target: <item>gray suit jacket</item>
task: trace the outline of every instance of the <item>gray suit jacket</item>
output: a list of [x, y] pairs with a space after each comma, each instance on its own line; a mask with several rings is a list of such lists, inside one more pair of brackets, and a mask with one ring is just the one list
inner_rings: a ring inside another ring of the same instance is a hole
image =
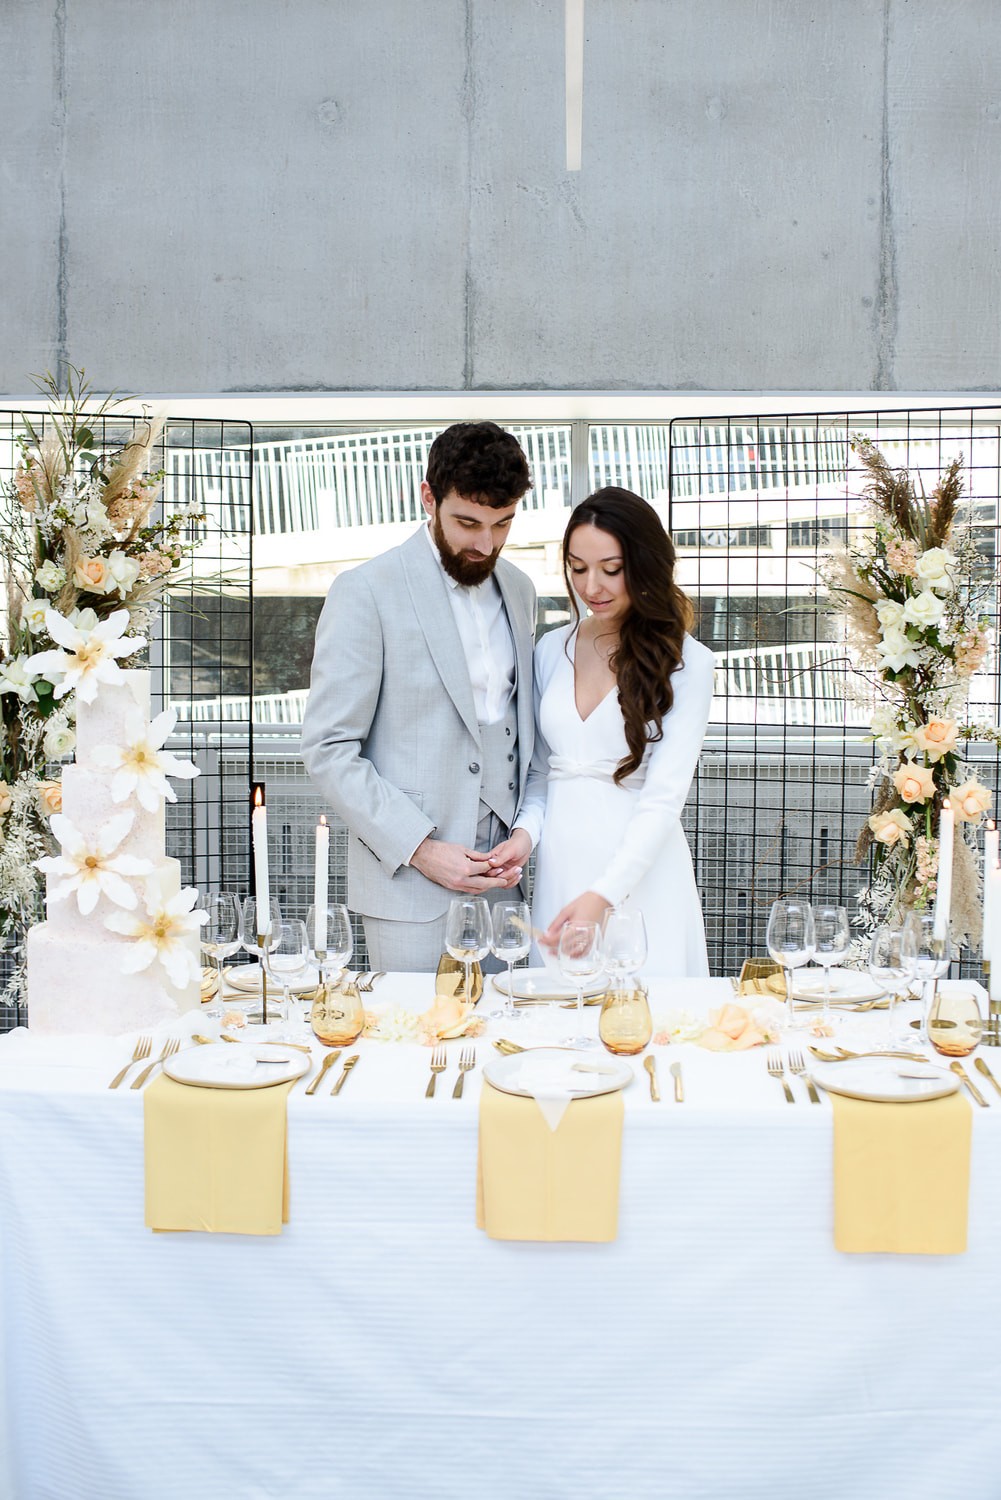
[[[364, 915], [403, 921], [430, 921], [445, 912], [452, 894], [403, 863], [427, 835], [473, 847], [480, 807], [480, 738], [471, 684], [444, 577], [420, 530], [400, 546], [338, 576], [331, 587], [318, 624], [309, 697], [302, 730], [303, 762], [326, 802], [348, 825], [348, 903]], [[533, 748], [532, 652], [535, 624], [535, 592], [528, 578], [511, 564], [500, 558], [495, 570], [515, 644], [520, 779], [518, 801], [523, 795]]]

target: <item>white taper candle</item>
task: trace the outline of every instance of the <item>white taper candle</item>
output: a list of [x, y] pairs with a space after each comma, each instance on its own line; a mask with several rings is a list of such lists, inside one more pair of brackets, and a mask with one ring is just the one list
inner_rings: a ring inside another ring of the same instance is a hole
[[330, 830], [324, 815], [321, 816], [316, 829], [314, 883], [314, 947], [317, 952], [325, 952], [327, 944], [327, 913], [329, 842]]
[[933, 937], [940, 940], [948, 938], [951, 903], [954, 829], [955, 820], [951, 804], [947, 798], [943, 803], [940, 814], [938, 867], [933, 924]]

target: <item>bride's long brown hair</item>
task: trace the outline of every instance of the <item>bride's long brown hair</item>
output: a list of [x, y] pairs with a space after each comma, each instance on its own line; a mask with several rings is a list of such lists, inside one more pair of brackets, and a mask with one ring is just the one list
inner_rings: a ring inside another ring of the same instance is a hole
[[603, 487], [592, 494], [572, 511], [563, 542], [564, 575], [578, 626], [583, 615], [572, 582], [569, 560], [571, 538], [580, 525], [591, 525], [613, 536], [621, 546], [624, 579], [630, 605], [619, 627], [619, 644], [608, 660], [615, 675], [628, 752], [616, 769], [614, 780], [618, 784], [640, 767], [647, 745], [662, 739], [664, 718], [674, 704], [672, 676], [682, 665], [683, 639], [695, 620], [692, 603], [674, 581], [676, 556], [674, 545], [652, 505], [634, 493], [619, 487]]

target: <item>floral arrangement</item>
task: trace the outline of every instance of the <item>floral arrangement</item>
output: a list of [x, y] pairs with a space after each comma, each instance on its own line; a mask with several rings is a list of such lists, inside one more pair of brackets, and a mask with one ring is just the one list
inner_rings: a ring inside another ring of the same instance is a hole
[[[92, 702], [101, 683], [116, 680], [122, 661], [136, 656], [147, 644], [145, 632], [165, 588], [193, 546], [188, 527], [195, 516], [189, 508], [167, 516], [156, 513], [164, 472], [153, 468], [153, 455], [163, 428], [163, 417], [144, 416], [125, 445], [109, 449], [98, 431], [120, 402], [111, 397], [95, 403], [83, 372], [71, 367], [63, 393], [50, 375], [36, 382], [54, 406], [40, 431], [25, 417], [18, 441], [20, 459], [0, 501], [0, 558], [3, 568], [5, 639], [0, 647], [0, 940], [9, 945], [40, 915], [39, 860], [51, 857], [60, 826], [50, 821], [61, 813], [61, 784], [47, 770], [75, 748], [75, 699]], [[157, 753], [170, 727], [160, 716], [155, 727], [163, 736], [117, 769], [122, 787], [133, 772], [135, 789], [164, 784], [162, 773], [186, 774]], [[89, 900], [90, 884], [74, 885], [78, 851], [70, 829], [58, 869], [79, 898]], [[0, 997], [9, 1003], [22, 998], [25, 978], [21, 959]], [[102, 852], [98, 863], [116, 891], [115, 842]], [[148, 751], [154, 756], [152, 784]]]
[[460, 998], [439, 993], [428, 1011], [418, 1013], [399, 1007], [380, 1012], [365, 1011], [364, 1037], [374, 1040], [389, 1042], [415, 1042], [431, 1047], [442, 1041], [462, 1037], [474, 1038], [483, 1034], [486, 1026], [485, 1020], [464, 1004]]
[[968, 516], [961, 515], [962, 459], [950, 461], [929, 499], [918, 495], [907, 471], [895, 471], [872, 442], [857, 437], [852, 444], [867, 475], [868, 525], [858, 529], [847, 546], [830, 554], [820, 568], [833, 606], [845, 613], [854, 685], [861, 685], [872, 712], [872, 735], [878, 754], [870, 782], [875, 791], [873, 810], [859, 836], [857, 862], [872, 854], [872, 879], [859, 898], [859, 919], [864, 932], [911, 909], [924, 909], [935, 895], [939, 855], [938, 829], [942, 804], [947, 797], [956, 817], [951, 918], [956, 942], [977, 941], [980, 923], [974, 831], [991, 805], [991, 793], [971, 772], [962, 752], [969, 739], [999, 739], [996, 729], [964, 721], [971, 675], [983, 665], [990, 644], [983, 612], [989, 585], [976, 583], [978, 556]]

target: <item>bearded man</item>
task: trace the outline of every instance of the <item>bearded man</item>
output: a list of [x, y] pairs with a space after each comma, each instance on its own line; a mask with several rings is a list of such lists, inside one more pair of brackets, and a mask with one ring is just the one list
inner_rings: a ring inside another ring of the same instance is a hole
[[535, 592], [526, 575], [499, 557], [521, 499], [532, 484], [526, 458], [516, 439], [491, 422], [458, 423], [440, 434], [431, 447], [420, 497], [429, 521], [405, 543], [335, 578], [318, 623], [302, 743], [305, 766], [326, 803], [348, 826], [348, 903], [363, 919], [371, 967], [389, 971], [434, 970], [443, 950], [446, 909], [455, 894], [488, 895], [516, 886], [521, 870], [490, 853], [506, 840], [522, 801], [533, 745], [532, 654], [535, 626]]

